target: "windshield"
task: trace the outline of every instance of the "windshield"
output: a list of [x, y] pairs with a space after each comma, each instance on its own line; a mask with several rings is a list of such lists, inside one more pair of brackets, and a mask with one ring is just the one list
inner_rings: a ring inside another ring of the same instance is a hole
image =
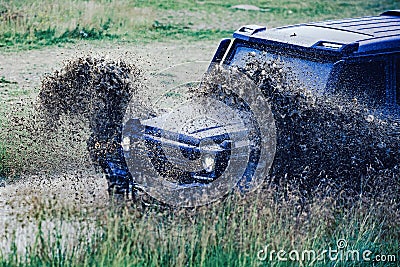
[[310, 60], [290, 55], [285, 55], [267, 51], [261, 51], [257, 49], [244, 46], [237, 46], [234, 55], [230, 62], [230, 66], [235, 66], [239, 68], [245, 68], [247, 64], [253, 60], [263, 61], [276, 60], [281, 63], [289, 81], [294, 81], [299, 82], [308, 89], [323, 93], [324, 90], [331, 71], [333, 67], [333, 63], [331, 62], [324, 63]]

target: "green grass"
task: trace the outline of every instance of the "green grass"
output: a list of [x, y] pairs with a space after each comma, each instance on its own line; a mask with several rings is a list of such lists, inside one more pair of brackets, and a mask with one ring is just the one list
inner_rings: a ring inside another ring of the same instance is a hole
[[3, 86], [3, 84], [16, 84], [18, 83], [14, 81], [10, 81], [8, 80], [4, 77], [0, 77], [0, 86]]
[[[270, 250], [300, 251], [313, 250], [319, 255], [323, 250], [336, 249], [337, 240], [344, 239], [348, 242], [348, 250], [371, 251], [371, 258], [378, 254], [393, 255], [399, 260], [399, 226], [390, 217], [391, 208], [383, 205], [360, 204], [346, 210], [334, 205], [332, 200], [324, 199], [309, 205], [305, 211], [299, 212], [296, 206], [295, 198], [289, 201], [278, 201], [269, 199], [265, 196], [250, 196], [246, 201], [237, 196], [220, 203], [190, 211], [186, 210], [165, 211], [154, 208], [143, 212], [128, 207], [112, 208], [108, 211], [92, 212], [72, 211], [67, 208], [55, 210], [51, 209], [51, 204], [35, 203], [36, 213], [32, 221], [38, 225], [35, 241], [26, 247], [27, 254], [17, 253], [17, 242], [23, 237], [15, 236], [10, 254], [0, 256], [0, 266], [262, 266], [300, 266], [351, 266], [369, 266], [365, 261], [328, 260], [307, 260], [282, 262], [282, 261], [258, 258], [257, 254], [268, 245]], [[82, 217], [86, 219], [82, 222], [83, 228], [74, 232], [72, 242], [66, 226]], [[383, 262], [372, 266], [396, 266], [396, 262]], [[51, 228], [45, 226], [50, 215], [55, 225]], [[85, 226], [85, 221], [90, 223]]]
[[7, 153], [5, 144], [2, 142], [0, 142], [0, 183], [2, 179], [2, 178], [6, 177], [9, 173], [9, 169], [7, 165], [8, 165], [9, 161], [10, 161], [8, 153]]
[[160, 1], [127, 0], [117, 1], [104, 0], [96, 1], [62, 0], [46, 1], [29, 0], [25, 1], [0, 1], [0, 46], [2, 50], [28, 49], [80, 40], [121, 40], [133, 42], [146, 42], [177, 39], [190, 40], [217, 39], [228, 36], [242, 24], [262, 24], [270, 27], [275, 26], [306, 21], [328, 19], [377, 14], [385, 10], [399, 8], [398, 1], [392, 0], [378, 1], [374, 0], [358, 1], [350, 1], [337, 0], [326, 2], [304, 1], [257, 1], [251, 0], [245, 2], [260, 7], [261, 11], [247, 11], [232, 9], [238, 2], [233, 0], [223, 1], [209, 1], [205, 0], [191, 1], [172, 1], [168, 0]]
[[5, 101], [10, 101], [21, 98], [21, 97], [26, 96], [30, 96], [31, 92], [31, 90], [24, 88], [20, 88], [17, 82], [8, 80], [3, 77], [0, 77], [0, 95], [2, 98], [3, 96]]

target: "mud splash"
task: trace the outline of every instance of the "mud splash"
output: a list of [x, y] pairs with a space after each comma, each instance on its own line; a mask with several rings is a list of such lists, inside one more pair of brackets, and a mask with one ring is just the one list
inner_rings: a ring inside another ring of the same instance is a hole
[[[114, 153], [120, 144], [120, 140], [122, 121], [128, 104], [131, 99], [138, 94], [142, 79], [141, 71], [136, 66], [127, 63], [122, 60], [107, 60], [103, 58], [84, 57], [71, 60], [67, 62], [62, 70], [46, 77], [42, 83], [42, 89], [39, 95], [39, 104], [42, 114], [46, 119], [47, 129], [56, 129], [60, 121], [60, 116], [65, 115], [72, 121], [80, 125], [88, 126], [90, 137], [88, 141], [88, 147], [93, 162], [99, 163], [106, 154]], [[145, 109], [143, 104], [138, 102], [136, 108], [138, 109], [136, 113], [143, 113]]]
[[226, 78], [237, 76], [243, 71], [256, 83], [269, 103], [275, 118], [277, 137], [276, 153], [269, 180], [281, 189], [285, 190], [300, 192], [302, 197], [311, 198], [317, 194], [324, 196], [333, 196], [340, 202], [351, 202], [360, 197], [365, 198], [377, 199], [384, 202], [400, 203], [400, 182], [398, 178], [400, 174], [400, 126], [397, 121], [390, 118], [377, 116], [361, 104], [350, 100], [346, 96], [321, 94], [312, 92], [288, 75], [279, 61], [262, 61], [251, 58], [242, 70], [232, 69], [216, 68], [205, 78], [201, 90], [193, 93], [206, 95], [219, 90], [228, 94], [231, 87], [249, 88], [242, 80]]
[[[265, 62], [253, 60], [248, 62], [243, 71], [256, 83], [271, 106], [276, 121], [277, 133], [277, 149], [269, 180], [281, 188], [289, 188], [300, 191], [302, 195], [311, 196], [317, 189], [321, 194], [334, 195], [344, 200], [354, 196], [371, 197], [399, 204], [400, 144], [400, 126], [394, 119], [377, 117], [370, 111], [360, 104], [338, 95], [318, 95], [291, 80], [277, 61]], [[16, 105], [10, 122], [12, 126], [8, 144], [17, 148], [18, 156], [10, 161], [16, 172], [44, 172], [50, 170], [60, 171], [75, 168], [82, 170], [91, 166], [91, 161], [97, 163], [99, 154], [111, 153], [118, 146], [123, 114], [130, 99], [137, 101], [134, 113], [139, 117], [147, 117], [153, 111], [141, 96], [145, 79], [139, 68], [120, 60], [111, 60], [99, 57], [88, 56], [75, 58], [65, 62], [63, 68], [44, 78], [38, 100], [33, 110], [26, 109], [27, 104]], [[194, 94], [206, 95], [215, 90], [226, 90], [233, 86], [244, 87], [242, 79], [225, 79], [236, 75], [236, 70], [215, 69], [204, 79], [201, 87], [197, 88]], [[88, 157], [87, 146], [91, 147], [95, 153]]]
[[[2, 171], [4, 176], [8, 176], [8, 182], [24, 175], [34, 175], [48, 173], [61, 174], [70, 170], [86, 170], [91, 168], [91, 164], [98, 161], [98, 154], [103, 154], [112, 149], [118, 144], [115, 138], [119, 133], [122, 120], [128, 101], [132, 98], [135, 102], [133, 113], [139, 117], [150, 113], [146, 104], [140, 97], [141, 92], [144, 88], [144, 78], [139, 68], [122, 60], [122, 56], [112, 59], [102, 56], [89, 56], [77, 57], [63, 62], [63, 67], [51, 74], [47, 74], [43, 79], [37, 99], [27, 100], [16, 100], [10, 105], [10, 110], [1, 111], [6, 119], [2, 123], [2, 130], [1, 135], [5, 152], [1, 159], [3, 167]], [[92, 148], [90, 157], [87, 148]]]

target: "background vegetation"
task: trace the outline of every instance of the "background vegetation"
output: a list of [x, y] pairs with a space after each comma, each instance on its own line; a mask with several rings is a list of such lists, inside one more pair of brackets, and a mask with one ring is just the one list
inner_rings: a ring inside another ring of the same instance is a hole
[[394, 0], [363, 0], [347, 1], [342, 0], [324, 1], [289, 1], [277, 0], [259, 1], [249, 0], [244, 3], [257, 6], [261, 10], [242, 10], [231, 7], [243, 3], [235, 0], [219, 1], [198, 0], [194, 1], [180, 0], [176, 1], [166, 0], [159, 1], [129, 0], [114, 1], [110, 0], [87, 1], [77, 0], [46, 0], [42, 1], [32, 0], [17, 0], [9, 1], [1, 0], [0, 5], [0, 48], [29, 48], [66, 42], [71, 42], [78, 39], [97, 40], [107, 39], [134, 42], [146, 42], [173, 39], [197, 40], [206, 39], [215, 39], [228, 36], [241, 25], [248, 23], [266, 25], [270, 27], [292, 23], [309, 21], [378, 14], [382, 11], [398, 7], [398, 1]]

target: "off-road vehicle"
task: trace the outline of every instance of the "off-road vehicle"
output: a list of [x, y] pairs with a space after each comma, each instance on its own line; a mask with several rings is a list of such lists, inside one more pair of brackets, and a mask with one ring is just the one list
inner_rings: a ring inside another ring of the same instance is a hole
[[[210, 202], [236, 189], [244, 193], [255, 189], [266, 177], [274, 159], [276, 143], [274, 113], [267, 104], [259, 103], [262, 92], [257, 87], [246, 85], [241, 88], [230, 88], [230, 92], [218, 90], [210, 91], [201, 99], [190, 99], [175, 109], [160, 116], [144, 119], [132, 118], [126, 115], [121, 138], [121, 146], [117, 155], [109, 155], [104, 158], [103, 166], [112, 190], [119, 192], [125, 192], [139, 188], [159, 200], [174, 205], [192, 206]], [[233, 39], [222, 40], [212, 60], [209, 72], [216, 68], [235, 69], [243, 73], [243, 76], [237, 75], [231, 79], [246, 79], [249, 59], [253, 58], [260, 62], [272, 62], [279, 61], [281, 70], [288, 73], [292, 80], [316, 94], [322, 95], [327, 94], [336, 95], [369, 107], [371, 115], [398, 117], [400, 105], [400, 11], [393, 10], [374, 16], [301, 24], [268, 29], [264, 26], [251, 25], [243, 26], [233, 34]], [[217, 85], [228, 81], [220, 78], [213, 84]], [[256, 90], [250, 93], [245, 90]], [[235, 82], [230, 80], [232, 87]]]

